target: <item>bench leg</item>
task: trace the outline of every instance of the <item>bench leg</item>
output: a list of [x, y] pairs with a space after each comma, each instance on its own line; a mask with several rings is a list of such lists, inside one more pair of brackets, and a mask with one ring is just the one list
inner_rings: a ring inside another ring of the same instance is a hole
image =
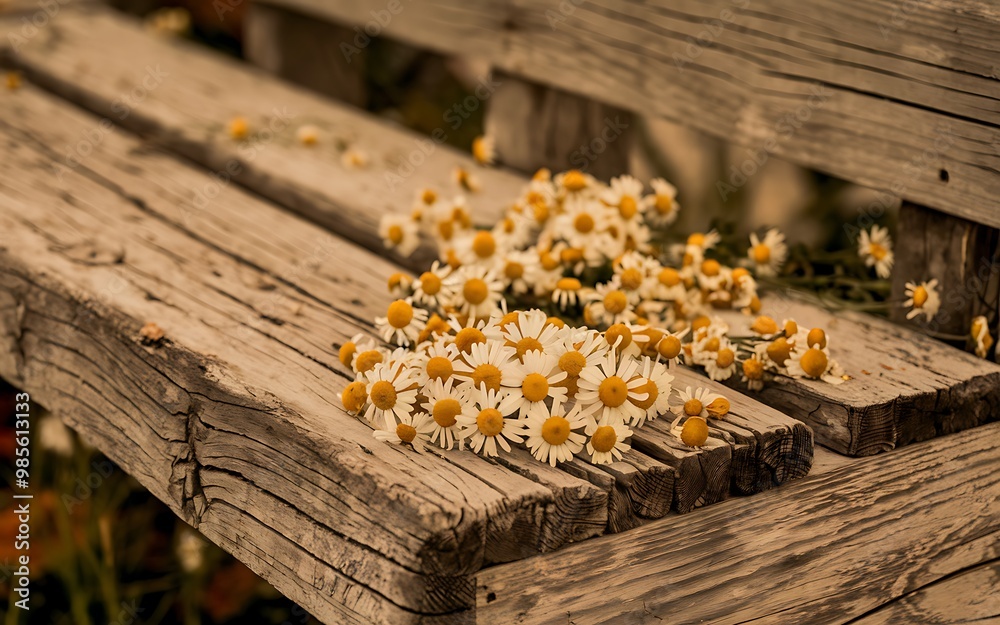
[[941, 309], [929, 324], [921, 316], [911, 320], [906, 319], [907, 309], [899, 305], [892, 307], [891, 317], [896, 321], [914, 325], [957, 344], [964, 344], [973, 318], [984, 314], [991, 323], [990, 333], [996, 339], [1000, 314], [1000, 230], [904, 201], [901, 207], [893, 273], [892, 301], [898, 304], [906, 299], [905, 284], [937, 278], [941, 297]]
[[531, 173], [541, 167], [548, 167], [555, 172], [573, 168], [582, 170], [604, 180], [629, 171], [632, 118], [626, 111], [556, 89], [525, 81], [497, 70], [494, 77], [501, 83], [489, 102], [486, 123], [487, 132], [495, 137], [497, 151], [503, 165]]

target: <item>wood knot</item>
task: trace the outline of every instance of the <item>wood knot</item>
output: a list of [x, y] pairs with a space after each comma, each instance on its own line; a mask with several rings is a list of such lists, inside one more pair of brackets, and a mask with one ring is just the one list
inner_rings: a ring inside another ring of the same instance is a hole
[[124, 261], [125, 254], [124, 249], [118, 244], [108, 241], [101, 241], [94, 239], [85, 239], [78, 242], [69, 244], [52, 246], [51, 251], [59, 253], [76, 263], [94, 266], [119, 264]]

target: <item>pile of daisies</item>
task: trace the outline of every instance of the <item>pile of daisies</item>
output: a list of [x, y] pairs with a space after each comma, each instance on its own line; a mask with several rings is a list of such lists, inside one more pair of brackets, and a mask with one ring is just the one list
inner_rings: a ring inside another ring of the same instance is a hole
[[691, 234], [684, 244], [662, 245], [662, 233], [677, 217], [676, 190], [663, 179], [654, 179], [648, 194], [639, 180], [625, 175], [606, 184], [578, 170], [554, 175], [539, 171], [494, 229], [475, 229], [465, 198], [444, 199], [430, 189], [419, 192], [410, 215], [386, 216], [379, 227], [386, 246], [408, 256], [424, 236], [435, 238], [441, 257], [416, 279], [400, 273], [389, 278], [389, 289], [397, 298], [375, 322], [381, 340], [359, 334], [340, 348], [340, 360], [356, 374], [341, 396], [346, 410], [366, 418], [381, 441], [469, 448], [490, 457], [523, 443], [538, 460], [555, 465], [584, 453], [594, 464], [620, 460], [634, 429], [663, 415], [672, 414], [671, 433], [687, 445], [698, 448], [707, 442], [709, 419], [724, 419], [731, 407], [727, 398], [706, 388], [673, 388], [671, 369], [680, 363], [701, 368], [714, 381], [738, 379], [750, 390], [759, 390], [770, 376], [791, 376], [839, 383], [846, 377], [829, 354], [827, 335], [822, 328], [799, 328], [794, 321], [758, 316], [739, 337], [716, 313], [733, 308], [757, 316], [761, 308], [754, 275], [771, 275], [781, 267], [788, 250], [777, 229], [752, 238], [743, 266], [728, 267], [712, 256], [720, 237], [715, 231]]

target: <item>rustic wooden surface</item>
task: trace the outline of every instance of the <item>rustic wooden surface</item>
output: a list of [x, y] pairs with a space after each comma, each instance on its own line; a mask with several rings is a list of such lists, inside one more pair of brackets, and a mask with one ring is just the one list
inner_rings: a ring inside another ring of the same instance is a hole
[[[760, 401], [804, 420], [813, 430], [817, 443], [852, 456], [872, 455], [902, 445], [965, 429], [1000, 418], [1000, 367], [922, 334], [873, 316], [844, 311], [833, 313], [794, 298], [775, 295], [764, 299], [764, 310], [778, 319], [793, 318], [804, 328], [821, 327], [828, 329], [831, 354], [852, 378], [838, 386], [818, 381], [779, 379], [751, 396]], [[724, 317], [738, 330], [748, 327], [747, 319], [737, 313], [725, 313]]]
[[893, 274], [892, 300], [901, 303], [906, 300], [905, 286], [908, 281], [917, 283], [934, 278], [938, 279], [941, 298], [941, 310], [930, 323], [921, 316], [912, 320], [906, 320], [907, 309], [901, 306], [894, 307], [891, 317], [894, 321], [921, 328], [963, 347], [973, 318], [982, 314], [997, 322], [989, 330], [997, 337], [1000, 320], [1000, 230], [908, 203], [901, 206], [896, 242]]
[[[660, 116], [748, 148], [747, 159], [775, 156], [886, 192], [882, 211], [893, 195], [1000, 228], [995, 199], [1000, 193], [1000, 154], [995, 128], [1000, 119], [1000, 38], [1000, 8], [988, 0], [939, 0], [905, 3], [894, 0], [652, 0], [573, 2], [542, 0], [443, 0], [431, 3], [403, 4], [404, 10], [384, 28], [383, 35], [444, 53], [458, 53], [488, 59], [498, 69], [640, 113]], [[267, 0], [275, 4], [350, 25], [367, 23], [386, 4], [381, 0]], [[818, 92], [822, 96], [810, 107], [808, 98]], [[875, 209], [859, 206], [859, 218]]]
[[523, 80], [503, 72], [497, 72], [498, 89], [488, 103], [485, 132], [495, 139], [500, 161], [506, 166], [531, 174], [544, 166], [555, 172], [577, 168], [605, 181], [630, 170], [629, 159], [633, 121], [628, 111], [541, 84]]
[[995, 619], [998, 613], [996, 564], [1000, 550], [1000, 423], [929, 441], [874, 458], [861, 459], [747, 500], [733, 500], [699, 511], [696, 524], [687, 516], [665, 518], [621, 535], [601, 537], [568, 548], [554, 557], [539, 557], [483, 570], [476, 577], [477, 623], [509, 625], [515, 623], [834, 623], [971, 622], [974, 618]]

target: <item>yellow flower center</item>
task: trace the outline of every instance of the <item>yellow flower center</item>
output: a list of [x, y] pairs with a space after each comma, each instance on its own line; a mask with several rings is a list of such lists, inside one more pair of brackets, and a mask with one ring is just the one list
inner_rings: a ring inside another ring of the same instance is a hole
[[393, 327], [399, 329], [404, 328], [409, 325], [413, 318], [414, 314], [413, 308], [410, 304], [403, 300], [396, 300], [388, 307], [387, 316], [388, 323]]
[[453, 237], [454, 233], [454, 223], [450, 220], [445, 220], [438, 223], [438, 233], [441, 238], [445, 240], [449, 240]]
[[504, 422], [502, 414], [495, 408], [482, 409], [477, 417], [477, 426], [480, 432], [486, 436], [493, 437], [499, 435], [503, 428]]
[[556, 282], [556, 290], [573, 291], [579, 291], [582, 285], [579, 280], [575, 278], [562, 278]]
[[454, 426], [457, 421], [456, 417], [462, 412], [461, 404], [457, 400], [450, 398], [446, 398], [436, 402], [432, 411], [432, 416], [435, 422], [441, 427], [446, 428]]
[[716, 365], [721, 368], [727, 368], [732, 365], [735, 360], [735, 355], [732, 349], [727, 348], [723, 348], [718, 351], [716, 359]]
[[440, 356], [436, 356], [429, 359], [426, 366], [426, 370], [429, 378], [444, 381], [448, 380], [454, 372], [452, 361], [446, 357]]
[[719, 350], [720, 346], [720, 340], [716, 337], [710, 337], [705, 343], [703, 349], [704, 351], [715, 352]]
[[827, 339], [825, 331], [821, 328], [812, 328], [807, 335], [807, 346], [812, 347], [825, 348], [827, 344]]
[[357, 350], [356, 344], [350, 341], [346, 341], [339, 349], [338, 356], [341, 363], [345, 366], [349, 366], [351, 361]]
[[421, 201], [427, 205], [431, 205], [435, 203], [437, 199], [437, 193], [431, 189], [424, 189], [421, 194]]
[[486, 342], [486, 338], [482, 331], [475, 328], [464, 328], [456, 334], [455, 340], [455, 344], [458, 348], [460, 352], [467, 355], [471, 352], [471, 348], [473, 344], [480, 344]]
[[697, 333], [701, 329], [709, 327], [711, 324], [711, 320], [707, 316], [701, 315], [694, 319], [691, 324], [692, 333], [693, 332]]
[[803, 355], [800, 362], [802, 368], [807, 376], [814, 378], [820, 378], [826, 371], [828, 364], [828, 359], [825, 353], [819, 349], [813, 348], [809, 348]]
[[567, 373], [569, 377], [578, 377], [583, 369], [586, 365], [586, 359], [582, 353], [578, 351], [569, 351], [560, 356], [558, 363], [559, 368], [563, 371]]
[[452, 270], [458, 269], [462, 264], [461, 260], [458, 256], [454, 249], [450, 249], [446, 251], [445, 256], [446, 262]]
[[390, 275], [387, 282], [390, 292], [400, 287], [407, 279], [406, 273], [397, 272]]
[[546, 320], [546, 324], [553, 326], [557, 328], [562, 328], [566, 326], [565, 321], [558, 317], [553, 316], [549, 316]]
[[628, 389], [626, 383], [622, 379], [617, 376], [610, 376], [601, 382], [599, 386], [598, 393], [599, 399], [604, 405], [612, 408], [621, 406], [628, 399]]
[[615, 446], [617, 442], [617, 435], [614, 428], [610, 426], [599, 426], [591, 437], [591, 444], [595, 451], [605, 453], [610, 452]]
[[560, 253], [560, 258], [563, 263], [567, 265], [571, 265], [583, 260], [583, 250], [576, 248], [565, 248]]
[[515, 344], [516, 351], [519, 358], [523, 358], [524, 354], [528, 351], [544, 351], [543, 346], [535, 337], [524, 337]]
[[634, 197], [627, 195], [623, 195], [619, 203], [619, 214], [625, 219], [631, 219], [637, 213], [638, 207], [637, 201]]
[[719, 397], [710, 402], [706, 409], [709, 414], [716, 418], [721, 418], [729, 413], [731, 406], [729, 400], [724, 397]]
[[708, 428], [707, 423], [703, 418], [694, 417], [687, 420], [682, 428], [681, 439], [686, 445], [693, 447], [701, 447], [707, 442], [708, 434]]
[[573, 224], [575, 229], [579, 232], [585, 234], [591, 232], [594, 228], [596, 224], [592, 216], [586, 213], [580, 213], [575, 218]]
[[790, 339], [796, 335], [798, 331], [798, 327], [797, 323], [793, 320], [787, 320], [784, 325], [784, 332], [786, 337]]
[[647, 410], [655, 403], [658, 397], [659, 390], [655, 383], [651, 380], [647, 379], [643, 385], [634, 390], [637, 394], [647, 393], [647, 398], [643, 400], [639, 400], [630, 398], [631, 402], [638, 407]]
[[702, 272], [705, 276], [712, 277], [718, 276], [721, 270], [721, 266], [719, 262], [713, 259], [708, 259], [702, 262], [701, 269]]
[[485, 259], [490, 257], [495, 253], [496, 247], [496, 243], [492, 234], [487, 231], [480, 231], [475, 236], [472, 243], [472, 249], [479, 258]]
[[759, 334], [766, 335], [774, 334], [778, 332], [778, 327], [776, 322], [771, 317], [765, 316], [758, 316], [751, 326], [751, 330]]
[[517, 322], [519, 317], [519, 311], [512, 311], [505, 314], [501, 319], [498, 325], [499, 325], [500, 329], [504, 329], [508, 324], [513, 323], [518, 327], [519, 327]]
[[420, 277], [421, 288], [425, 294], [434, 296], [441, 291], [442, 281], [434, 272], [424, 272]]
[[630, 268], [623, 271], [620, 276], [621, 283], [624, 289], [632, 291], [639, 289], [644, 279], [643, 273], [637, 269], [633, 268]]
[[538, 373], [527, 374], [522, 383], [522, 391], [524, 398], [531, 402], [539, 402], [543, 400], [547, 397], [549, 390], [549, 384], [546, 377]]
[[388, 410], [395, 406], [397, 398], [397, 393], [395, 388], [391, 382], [383, 381], [376, 381], [371, 387], [370, 396], [375, 407], [381, 410]]
[[739, 284], [742, 280], [750, 275], [748, 270], [742, 267], [738, 267], [732, 270], [732, 276], [734, 283]]
[[404, 235], [402, 227], [398, 225], [391, 225], [388, 229], [388, 238], [391, 243], [395, 245], [399, 245], [403, 241]]
[[605, 308], [609, 313], [616, 314], [622, 313], [627, 307], [628, 303], [626, 294], [622, 290], [615, 289], [606, 294], [603, 301]]
[[461, 207], [455, 207], [452, 212], [452, 220], [466, 228], [470, 228], [472, 224], [471, 216], [468, 211]]
[[484, 302], [487, 298], [489, 294], [489, 289], [487, 284], [484, 280], [477, 278], [471, 278], [465, 282], [463, 289], [463, 295], [466, 301], [473, 305], [478, 305]]
[[660, 283], [668, 287], [673, 287], [680, 283], [681, 279], [679, 272], [672, 268], [664, 268], [659, 272], [658, 279]]
[[551, 445], [556, 446], [562, 445], [569, 438], [570, 430], [570, 424], [568, 420], [561, 416], [551, 416], [542, 425], [541, 432], [543, 440]]
[[670, 335], [663, 338], [659, 343], [657, 347], [660, 356], [666, 359], [676, 358], [679, 354], [682, 348], [681, 341], [676, 336]]
[[568, 190], [572, 192], [579, 191], [587, 186], [587, 181], [583, 173], [578, 170], [570, 170], [563, 176], [563, 186]]
[[375, 365], [383, 362], [383, 354], [377, 350], [369, 350], [359, 353], [355, 360], [355, 368], [360, 373], [364, 373], [373, 369]]
[[364, 403], [367, 398], [367, 394], [364, 383], [360, 381], [356, 381], [351, 383], [343, 390], [341, 398], [344, 406], [347, 411], [356, 413], [361, 409]]
[[540, 223], [544, 223], [549, 217], [549, 209], [547, 204], [542, 200], [540, 200], [531, 204], [533, 211], [535, 220]]
[[684, 404], [683, 409], [686, 415], [691, 416], [695, 416], [700, 414], [704, 407], [701, 401], [696, 398], [690, 398]]
[[751, 302], [749, 306], [750, 312], [754, 314], [758, 313], [762, 308], [762, 303], [757, 295], [752, 295]]
[[888, 252], [887, 248], [881, 244], [872, 242], [870, 245], [870, 253], [877, 261], [881, 261], [887, 256]]
[[624, 349], [630, 345], [633, 339], [631, 330], [624, 324], [619, 323], [611, 326], [605, 331], [605, 339], [611, 346], [617, 343], [617, 349]]
[[670, 214], [673, 211], [674, 201], [669, 195], [657, 194], [655, 198], [655, 206], [658, 212], [664, 215]]
[[403, 443], [411, 443], [416, 438], [417, 432], [415, 428], [410, 425], [399, 423], [396, 428], [396, 435]]
[[763, 364], [758, 358], [750, 358], [752, 359], [745, 360], [742, 365], [742, 369], [745, 376], [750, 380], [760, 380], [763, 376]]
[[922, 285], [916, 287], [913, 292], [913, 306], [916, 308], [922, 308], [926, 302], [928, 298], [928, 292], [926, 288]]
[[516, 280], [523, 277], [525, 270], [524, 266], [520, 263], [515, 261], [507, 261], [504, 268], [504, 272], [506, 277], [511, 280]]
[[763, 243], [759, 243], [753, 247], [752, 253], [755, 263], [760, 264], [765, 264], [770, 261], [771, 251], [769, 247]]
[[543, 252], [540, 256], [540, 261], [543, 268], [547, 271], [552, 271], [556, 269], [560, 266], [560, 260], [549, 252]]
[[703, 247], [705, 243], [705, 235], [702, 233], [692, 233], [687, 240], [687, 244], [700, 247]]
[[790, 356], [791, 347], [787, 340], [783, 337], [781, 337], [767, 345], [766, 352], [768, 357], [780, 366], [783, 366]]
[[499, 392], [502, 376], [502, 372], [494, 364], [485, 363], [476, 366], [471, 375], [475, 388], [479, 389], [484, 383], [488, 389]]

